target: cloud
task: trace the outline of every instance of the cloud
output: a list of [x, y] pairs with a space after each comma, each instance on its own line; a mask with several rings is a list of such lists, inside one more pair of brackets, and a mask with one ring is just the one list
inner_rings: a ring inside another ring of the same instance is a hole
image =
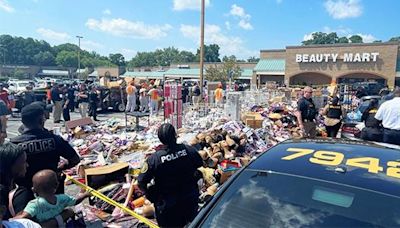
[[[173, 0], [173, 10], [177, 11], [188, 10], [200, 10], [201, 8], [201, 1], [199, 0]], [[205, 7], [208, 7], [210, 4], [210, 0], [205, 0]]]
[[356, 34], [362, 37], [363, 38], [363, 42], [366, 43], [372, 43], [373, 41], [377, 40], [376, 37], [372, 36], [374, 35], [368, 34], [364, 34], [358, 33], [360, 34]]
[[330, 16], [331, 16], [335, 19], [339, 19], [354, 18], [361, 16], [363, 9], [360, 3], [360, 0], [327, 0], [324, 5]]
[[106, 9], [101, 12], [105, 15], [111, 15], [112, 14], [110, 9]]
[[12, 13], [16, 10], [6, 1], [8, 0], [0, 0], [0, 9], [1, 9], [9, 13]]
[[143, 39], [158, 39], [167, 36], [167, 32], [172, 29], [172, 26], [168, 24], [160, 25], [148, 25], [140, 21], [131, 21], [119, 18], [111, 19], [104, 19], [104, 18], [100, 20], [90, 19], [86, 22], [86, 26], [90, 29], [103, 32], [108, 33], [115, 36], [121, 37], [125, 37]]
[[50, 41], [54, 41], [60, 43], [64, 42], [68, 42], [69, 39], [71, 39], [71, 37], [69, 34], [62, 32], [57, 32], [50, 29], [40, 28], [39, 28], [35, 31], [39, 34], [44, 38], [50, 40]]
[[[239, 58], [246, 58], [250, 56], [254, 56], [258, 55], [258, 51], [253, 51], [248, 49], [244, 47], [244, 43], [242, 39], [238, 37], [234, 36], [228, 36], [222, 33], [220, 26], [207, 24], [205, 27], [205, 44], [218, 44], [220, 47], [220, 54], [229, 56], [230, 55], [235, 55]], [[195, 26], [181, 24], [180, 30], [183, 36], [192, 40], [198, 45], [200, 44], [199, 37], [200, 31], [199, 27]]]
[[225, 24], [227, 30], [231, 30], [231, 26], [229, 21], [226, 21]]
[[124, 56], [126, 61], [127, 61], [131, 60], [136, 54], [138, 52], [132, 49], [122, 48], [120, 51], [120, 53]]
[[253, 27], [250, 22], [251, 16], [245, 12], [244, 8], [240, 7], [235, 4], [234, 4], [231, 6], [230, 15], [235, 17], [239, 19], [238, 26], [246, 30], [252, 30], [253, 28]]
[[313, 35], [311, 34], [315, 33], [315, 31], [308, 34], [305, 34], [303, 37], [303, 41], [305, 41], [313, 39]]
[[81, 48], [88, 51], [93, 51], [98, 50], [104, 48], [104, 45], [101, 44], [93, 41], [89, 40], [82, 39], [81, 42]]

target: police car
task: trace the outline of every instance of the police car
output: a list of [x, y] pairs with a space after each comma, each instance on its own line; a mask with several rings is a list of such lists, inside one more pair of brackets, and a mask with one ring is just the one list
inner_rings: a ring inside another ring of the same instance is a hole
[[365, 142], [323, 139], [309, 140], [303, 140], [286, 141], [273, 147], [236, 173], [218, 192], [200, 212], [191, 224], [191, 227], [358, 227], [400, 227], [400, 150]]

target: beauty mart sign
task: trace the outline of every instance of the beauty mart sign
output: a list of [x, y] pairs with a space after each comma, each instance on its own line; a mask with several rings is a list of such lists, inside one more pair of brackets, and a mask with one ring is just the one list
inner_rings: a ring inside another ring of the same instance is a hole
[[[296, 63], [312, 63], [333, 62], [337, 62], [339, 55], [338, 53], [328, 53], [324, 54], [296, 54]], [[362, 62], [376, 62], [378, 58], [379, 54], [378, 52], [374, 52], [370, 53], [364, 52], [366, 53], [344, 53], [341, 57], [340, 55], [340, 59], [343, 59], [343, 62], [355, 63]]]

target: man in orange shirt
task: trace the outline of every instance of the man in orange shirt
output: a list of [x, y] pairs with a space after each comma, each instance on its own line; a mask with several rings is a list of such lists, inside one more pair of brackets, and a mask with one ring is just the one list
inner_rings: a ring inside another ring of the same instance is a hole
[[223, 99], [223, 91], [222, 86], [223, 85], [219, 84], [217, 89], [215, 91], [215, 102], [218, 107], [220, 107], [222, 105]]
[[127, 97], [127, 101], [126, 112], [134, 112], [134, 111], [136, 107], [136, 89], [135, 84], [133, 79], [128, 85], [126, 89]]

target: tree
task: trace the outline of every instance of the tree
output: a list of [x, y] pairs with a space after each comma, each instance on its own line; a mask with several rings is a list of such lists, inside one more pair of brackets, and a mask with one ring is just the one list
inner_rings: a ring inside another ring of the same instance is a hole
[[109, 56], [110, 62], [118, 66], [124, 66], [126, 65], [124, 56], [122, 54], [118, 53], [114, 54], [110, 54]]
[[395, 41], [400, 42], [400, 36], [396, 36], [398, 37], [393, 37], [388, 41], [391, 42], [397, 42]]
[[247, 61], [248, 62], [259, 62], [260, 58], [253, 56], [252, 56], [248, 58]]
[[346, 37], [341, 37], [338, 39], [338, 43], [349, 43], [349, 39]]
[[15, 69], [12, 75], [12, 78], [20, 79], [24, 79], [26, 78], [26, 74], [24, 73], [25, 72], [19, 69]]
[[308, 40], [303, 41], [302, 44], [305, 45], [326, 44], [331, 44], [338, 43], [339, 38], [335, 32], [329, 33], [329, 34], [321, 32], [316, 32], [312, 34], [312, 38]]
[[42, 51], [37, 54], [33, 56], [33, 61], [35, 65], [46, 66], [53, 66], [56, 64], [56, 60], [54, 56], [51, 52], [47, 51], [44, 52]]
[[62, 50], [64, 51], [59, 52], [56, 57], [56, 61], [57, 65], [68, 67], [76, 67], [78, 66], [78, 62], [77, 53], [73, 51], [68, 51]]
[[237, 65], [236, 61], [236, 57], [234, 56], [227, 57], [225, 56], [224, 58], [225, 60], [222, 66], [223, 67], [216, 65], [218, 64], [208, 66], [206, 69], [206, 74], [205, 76], [208, 81], [215, 81], [224, 82], [229, 80], [229, 77], [231, 77], [232, 81], [239, 77], [241, 73], [241, 68]]
[[[210, 44], [212, 45], [204, 45], [204, 61], [207, 62], [221, 62], [221, 59], [218, 57], [220, 56], [219, 51], [220, 48], [219, 45], [215, 44]], [[200, 49], [197, 49], [196, 57], [196, 61], [199, 61], [200, 59]]]
[[352, 42], [350, 43], [363, 43], [363, 38], [361, 36], [357, 35], [353, 35], [348, 39]]

